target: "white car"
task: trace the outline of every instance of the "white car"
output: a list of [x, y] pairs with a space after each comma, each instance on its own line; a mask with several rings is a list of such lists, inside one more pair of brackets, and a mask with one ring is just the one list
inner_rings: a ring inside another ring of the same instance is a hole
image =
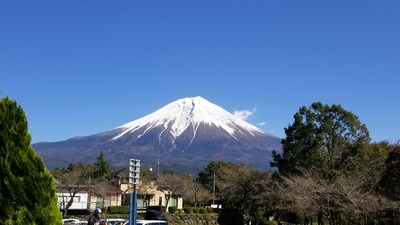
[[[136, 225], [168, 225], [168, 222], [160, 220], [137, 220]], [[129, 225], [129, 221], [123, 224], [124, 225]]]
[[64, 225], [86, 225], [89, 223], [86, 221], [74, 221], [70, 222], [64, 223]]
[[69, 224], [80, 221], [77, 219], [62, 219], [62, 223], [65, 224]]
[[125, 223], [126, 222], [128, 221], [125, 219], [106, 219], [105, 222], [106, 220], [106, 225], [121, 225]]

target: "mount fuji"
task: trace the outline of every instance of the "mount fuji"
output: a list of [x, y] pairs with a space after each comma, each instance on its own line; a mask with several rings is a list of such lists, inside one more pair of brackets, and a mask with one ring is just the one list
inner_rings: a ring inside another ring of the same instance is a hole
[[227, 161], [235, 163], [251, 164], [260, 169], [268, 169], [272, 150], [281, 151], [281, 139], [265, 132], [228, 112], [222, 108], [200, 97], [191, 97], [177, 100], [148, 115], [110, 130], [92, 135], [72, 138], [58, 142], [46, 142], [36, 143], [32, 145], [35, 150], [43, 159], [47, 167], [51, 170], [57, 167], [65, 167], [72, 163], [94, 163], [102, 150], [105, 158], [114, 168], [123, 168], [129, 164], [129, 159], [140, 159], [143, 167], [161, 162], [167, 168], [174, 169], [175, 171], [190, 168], [204, 169], [210, 161]]

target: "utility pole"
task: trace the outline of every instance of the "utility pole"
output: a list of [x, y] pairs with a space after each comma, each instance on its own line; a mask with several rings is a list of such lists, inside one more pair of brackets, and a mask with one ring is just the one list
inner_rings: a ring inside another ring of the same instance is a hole
[[162, 165], [162, 164], [159, 160], [158, 158], [156, 163], [153, 163], [157, 165], [157, 176], [161, 175], [160, 174], [160, 165]]
[[215, 173], [214, 171], [213, 178], [213, 205], [215, 205], [215, 186], [216, 178]]

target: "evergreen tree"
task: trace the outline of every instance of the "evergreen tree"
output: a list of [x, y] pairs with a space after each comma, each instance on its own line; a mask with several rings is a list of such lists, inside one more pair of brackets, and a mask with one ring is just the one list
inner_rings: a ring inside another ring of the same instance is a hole
[[343, 109], [340, 105], [336, 105], [328, 106], [316, 101], [308, 108], [303, 106], [294, 116], [294, 123], [285, 128], [286, 138], [282, 140], [283, 150], [282, 155], [273, 152], [273, 161], [270, 166], [278, 167], [280, 173], [285, 174], [299, 174], [301, 170], [313, 170], [317, 171], [324, 177], [328, 179], [333, 179], [344, 174], [357, 169], [356, 159], [366, 147], [370, 140], [369, 133], [365, 125], [361, 123], [356, 115]]
[[97, 160], [94, 164], [94, 175], [93, 175], [95, 179], [102, 179], [113, 171], [113, 170], [110, 165], [105, 159], [104, 156], [103, 151], [101, 151], [99, 157], [98, 155]]
[[61, 214], [57, 204], [57, 196], [53, 178], [47, 169], [41, 157], [35, 153], [30, 144], [31, 140], [31, 136], [28, 132], [28, 123], [24, 111], [15, 101], [6, 97], [0, 99], [0, 198], [0, 224], [15, 225], [23, 224], [38, 225], [46, 225], [61, 224]]

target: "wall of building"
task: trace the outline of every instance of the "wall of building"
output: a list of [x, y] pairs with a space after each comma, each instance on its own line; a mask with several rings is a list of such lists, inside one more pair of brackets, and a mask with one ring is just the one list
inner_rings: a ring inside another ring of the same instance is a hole
[[[88, 209], [90, 201], [88, 192], [81, 191], [77, 193], [76, 194], [73, 199], [73, 202], [70, 208], [68, 209], [73, 210], [84, 210]], [[64, 207], [68, 202], [71, 198], [71, 194], [67, 191], [57, 192], [58, 197], [58, 201], [59, 207], [61, 210], [65, 208]]]

